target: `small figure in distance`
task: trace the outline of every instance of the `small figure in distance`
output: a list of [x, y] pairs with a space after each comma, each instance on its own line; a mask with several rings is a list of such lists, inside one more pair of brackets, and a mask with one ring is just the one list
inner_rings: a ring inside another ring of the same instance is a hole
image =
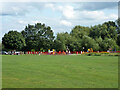
[[41, 52], [39, 50], [39, 56]]

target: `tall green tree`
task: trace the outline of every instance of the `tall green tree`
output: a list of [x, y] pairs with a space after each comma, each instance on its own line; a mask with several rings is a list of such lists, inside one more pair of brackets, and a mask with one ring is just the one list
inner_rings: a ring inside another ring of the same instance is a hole
[[95, 38], [96, 43], [99, 45], [99, 51], [104, 51], [103, 47], [104, 49], [103, 40], [100, 36], [99, 38]]
[[96, 38], [100, 37], [101, 35], [102, 30], [101, 27], [102, 27], [99, 23], [99, 25], [92, 26], [90, 29], [90, 31], [89, 36], [93, 38], [93, 39]]
[[82, 48], [83, 46], [85, 51], [86, 51], [90, 48], [91, 48], [96, 51], [100, 50], [99, 49], [99, 45], [98, 42], [97, 44], [95, 40], [88, 36], [84, 36], [82, 40]]
[[109, 34], [110, 38], [115, 39], [113, 40], [117, 41], [118, 34], [117, 33], [116, 27], [110, 26], [109, 29]]
[[64, 50], [69, 49], [71, 51], [80, 51], [81, 49], [81, 39], [75, 37], [71, 35], [66, 32], [67, 33], [59, 33], [58, 32], [57, 37], [55, 41], [57, 51], [58, 50]]
[[0, 41], [0, 52], [2, 49], [2, 43]]
[[117, 29], [118, 34], [120, 34], [120, 19], [119, 17], [116, 21]]
[[52, 29], [51, 31], [51, 27], [45, 25], [45, 24], [38, 23], [34, 25], [31, 25], [27, 24], [29, 25], [24, 28], [26, 29], [21, 32], [24, 37], [25, 37], [27, 47], [26, 45], [26, 49], [28, 50], [35, 49], [36, 50], [40, 50], [42, 48], [47, 49], [45, 50], [53, 48], [53, 46], [54, 34]]
[[119, 46], [120, 48], [120, 19], [119, 17], [116, 21], [117, 28], [117, 32], [118, 36], [117, 39], [117, 43]]
[[65, 33], [58, 33], [55, 41], [54, 40], [55, 45], [54, 43], [55, 47], [55, 48], [57, 51], [62, 50], [66, 50], [67, 46], [66, 48], [66, 37]]
[[112, 50], [116, 50], [114, 49], [118, 50], [119, 47], [118, 46], [115, 40], [111, 38], [106, 38], [104, 39], [102, 45], [103, 43], [103, 50], [106, 51], [110, 49], [108, 48], [112, 48]]
[[117, 38], [117, 43], [119, 46], [120, 48], [120, 33]]
[[81, 38], [85, 35], [87, 35], [88, 37], [90, 30], [90, 28], [89, 27], [85, 27], [78, 25], [80, 26], [75, 26], [70, 33], [71, 35], [77, 38]]
[[25, 40], [21, 33], [20, 33], [16, 31], [8, 31], [10, 32], [6, 33], [2, 39], [2, 43], [6, 49], [18, 50], [22, 50], [22, 48], [26, 46]]

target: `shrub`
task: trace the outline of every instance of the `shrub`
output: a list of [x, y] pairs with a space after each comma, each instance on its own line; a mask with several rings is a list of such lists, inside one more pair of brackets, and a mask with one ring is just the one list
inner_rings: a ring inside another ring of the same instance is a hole
[[107, 56], [120, 56], [120, 53], [111, 53]]
[[31, 49], [32, 52], [36, 51], [34, 50], [36, 49]]
[[107, 56], [120, 56], [120, 53], [114, 53], [104, 52], [98, 53], [95, 52], [91, 53], [86, 53], [82, 55], [91, 56], [102, 56], [100, 55]]
[[95, 53], [95, 56], [101, 56], [101, 53]]

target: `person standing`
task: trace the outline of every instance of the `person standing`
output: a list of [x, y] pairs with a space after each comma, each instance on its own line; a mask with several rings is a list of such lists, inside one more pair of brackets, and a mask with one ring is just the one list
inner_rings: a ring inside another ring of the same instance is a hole
[[39, 56], [41, 52], [39, 50]]

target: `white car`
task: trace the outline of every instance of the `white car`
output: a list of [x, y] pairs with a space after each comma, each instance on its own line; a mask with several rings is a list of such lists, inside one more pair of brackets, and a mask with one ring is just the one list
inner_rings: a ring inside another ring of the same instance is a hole
[[16, 55], [20, 55], [20, 52], [16, 51], [15, 53]]
[[4, 51], [2, 51], [2, 54], [7, 55], [8, 55], [8, 52]]

